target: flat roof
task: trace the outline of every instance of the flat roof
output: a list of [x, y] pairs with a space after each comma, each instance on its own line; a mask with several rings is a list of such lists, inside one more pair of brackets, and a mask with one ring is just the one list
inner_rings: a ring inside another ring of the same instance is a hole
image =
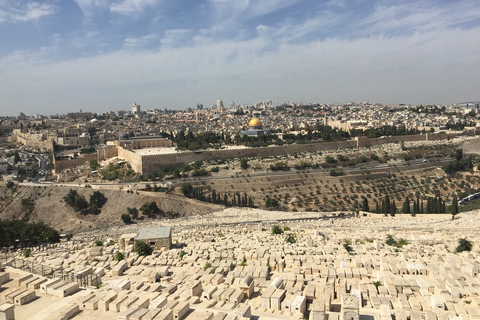
[[142, 155], [150, 155], [165, 154], [178, 153], [175, 147], [161, 147], [157, 148], [151, 148], [133, 149], [132, 151], [137, 154]]
[[153, 227], [149, 228], [142, 228], [138, 230], [137, 236], [133, 239], [138, 240], [144, 240], [160, 238], [166, 238], [170, 237], [171, 231], [171, 227]]

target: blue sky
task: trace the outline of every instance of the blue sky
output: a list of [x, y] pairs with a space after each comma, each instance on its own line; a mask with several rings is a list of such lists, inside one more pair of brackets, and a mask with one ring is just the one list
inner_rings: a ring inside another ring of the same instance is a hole
[[28, 115], [65, 113], [80, 110], [96, 112], [121, 109], [127, 110], [134, 101], [146, 108], [182, 109], [196, 106], [198, 101], [208, 107], [221, 98], [227, 106], [231, 101], [250, 104], [267, 99], [278, 101], [342, 103], [347, 101], [393, 103], [446, 103], [480, 100], [480, 0], [441, 1], [345, 0], [328, 1], [314, 0], [51, 0], [40, 1], [20, 0], [0, 0], [0, 115], [15, 115], [22, 111]]

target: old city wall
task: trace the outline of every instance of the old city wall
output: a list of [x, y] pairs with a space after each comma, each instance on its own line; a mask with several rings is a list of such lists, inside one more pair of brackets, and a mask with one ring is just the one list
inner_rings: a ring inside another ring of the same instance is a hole
[[80, 165], [85, 165], [83, 164], [88, 163], [92, 160], [102, 161], [103, 160], [118, 156], [118, 151], [117, 147], [113, 146], [107, 146], [106, 148], [100, 149], [95, 153], [86, 155], [81, 157], [77, 159], [63, 160], [54, 160], [54, 164], [55, 172], [58, 173], [65, 170], [74, 168]]
[[[255, 148], [220, 150], [203, 151], [202, 153], [188, 152], [182, 152], [170, 154], [154, 155], [142, 156], [142, 163], [143, 173], [150, 173], [155, 172], [167, 167], [182, 166], [191, 162], [219, 159], [226, 159], [248, 157], [266, 157], [274, 155], [278, 155], [305, 152], [322, 151], [343, 148], [354, 148], [357, 144], [356, 140], [345, 141], [324, 143], [302, 144], [295, 144], [282, 146]], [[137, 172], [142, 172], [136, 170], [132, 163], [132, 167]], [[133, 154], [133, 152], [127, 152]]]
[[64, 160], [54, 160], [54, 163], [55, 173], [58, 173], [68, 169], [72, 169], [90, 162], [92, 160], [97, 160], [97, 154], [89, 154], [76, 159]]
[[416, 135], [394, 136], [382, 137], [378, 138], [356, 137], [355, 139], [357, 142], [357, 147], [366, 147], [384, 144], [391, 143], [397, 143], [403, 141], [407, 142], [408, 141], [435, 141], [453, 138], [463, 135], [463, 133], [448, 133], [446, 134], [424, 134]]
[[53, 151], [53, 143], [52, 141], [42, 140], [33, 140], [27, 139], [21, 136], [16, 136], [16, 142], [21, 143], [29, 147], [32, 147], [42, 149], [46, 149], [50, 151]]
[[117, 156], [122, 159], [123, 159], [129, 163], [134, 171], [138, 173], [142, 173], [143, 171], [142, 160], [142, 156], [133, 152], [123, 148], [120, 146], [118, 146], [118, 152]]

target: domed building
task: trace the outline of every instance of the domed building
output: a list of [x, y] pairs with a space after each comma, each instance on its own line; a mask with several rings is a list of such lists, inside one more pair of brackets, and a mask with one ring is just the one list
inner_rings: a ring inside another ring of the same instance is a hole
[[263, 129], [263, 125], [261, 121], [257, 118], [253, 118], [249, 121], [248, 125], [248, 129], [247, 130], [243, 130], [241, 131], [241, 135], [255, 136], [266, 135], [264, 134], [268, 134], [271, 132], [267, 129]]

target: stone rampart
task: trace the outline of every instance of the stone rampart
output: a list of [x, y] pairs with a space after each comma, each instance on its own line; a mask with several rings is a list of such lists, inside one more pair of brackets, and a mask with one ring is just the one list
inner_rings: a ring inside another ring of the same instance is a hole
[[343, 141], [322, 143], [300, 144], [255, 148], [232, 149], [224, 150], [213, 150], [198, 152], [190, 152], [192, 151], [157, 155], [147, 155], [141, 156], [141, 169], [144, 171], [137, 171], [140, 166], [134, 166], [127, 158], [133, 155], [139, 156], [133, 152], [126, 150], [122, 157], [119, 151], [119, 157], [123, 158], [131, 164], [133, 169], [137, 172], [150, 173], [155, 172], [167, 167], [179, 167], [192, 162], [201, 160], [202, 161], [208, 160], [241, 158], [246, 157], [266, 157], [276, 155], [288, 154], [305, 152], [322, 151], [343, 148], [354, 148], [358, 144], [355, 140]]

